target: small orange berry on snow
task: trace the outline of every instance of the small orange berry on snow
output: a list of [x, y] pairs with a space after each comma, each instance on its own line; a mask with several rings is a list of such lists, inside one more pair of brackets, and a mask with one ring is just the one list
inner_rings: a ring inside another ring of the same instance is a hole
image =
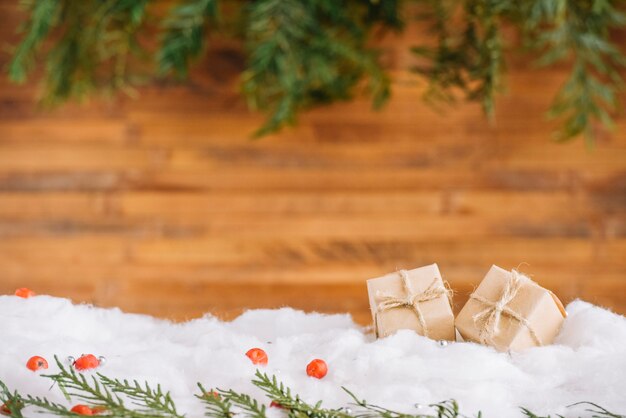
[[31, 290], [27, 288], [17, 288], [14, 295], [23, 298], [29, 298], [36, 295], [36, 293]]
[[82, 371], [92, 369], [98, 367], [101, 361], [92, 354], [86, 354], [88, 355], [83, 355], [74, 361], [73, 365], [77, 370]]
[[252, 348], [246, 352], [246, 356], [251, 360], [253, 364], [267, 365], [268, 361], [268, 357], [265, 351], [259, 348]]
[[11, 412], [9, 408], [5, 402], [0, 408], [0, 414], [5, 415], [11, 415]]
[[90, 416], [93, 415], [93, 410], [92, 412], [91, 408], [86, 405], [78, 404], [71, 408], [71, 412], [74, 412], [75, 414], [82, 415], [86, 415]]
[[33, 356], [27, 361], [26, 366], [29, 370], [36, 371], [42, 369], [47, 369], [48, 367], [48, 363], [45, 358], [38, 356]]
[[328, 369], [327, 365], [325, 361], [320, 359], [314, 359], [307, 365], [306, 370], [307, 375], [315, 378], [320, 379], [327, 375]]

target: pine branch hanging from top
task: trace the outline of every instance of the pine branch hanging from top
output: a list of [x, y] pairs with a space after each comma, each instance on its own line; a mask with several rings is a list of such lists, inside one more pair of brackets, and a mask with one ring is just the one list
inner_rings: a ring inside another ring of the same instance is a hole
[[[434, 44], [422, 44], [416, 39], [413, 51], [421, 60], [415, 71], [428, 81], [425, 99], [432, 104], [455, 102], [460, 93], [467, 100], [480, 103], [487, 117], [494, 118], [497, 94], [504, 88], [505, 51], [533, 52], [540, 66], [559, 65], [568, 67], [571, 73], [557, 94], [548, 114], [561, 121], [560, 140], [583, 136], [591, 143], [596, 125], [611, 126], [613, 114], [619, 109], [626, 59], [617, 31], [626, 29], [625, 3], [618, 0], [458, 0], [239, 0], [227, 3], [239, 11], [234, 23], [219, 13], [226, 4], [223, 0], [175, 0], [166, 17], [153, 16], [149, 12], [157, 0], [23, 0], [29, 18], [23, 23], [21, 43], [16, 46], [8, 70], [10, 80], [23, 83], [39, 62], [44, 62], [44, 103], [53, 105], [73, 99], [83, 99], [97, 91], [133, 93], [132, 86], [140, 81], [137, 62], [153, 62], [153, 71], [162, 76], [172, 74], [180, 78], [187, 78], [191, 63], [206, 51], [208, 37], [233, 24], [240, 29], [227, 35], [242, 38], [247, 55], [247, 63], [242, 75], [242, 91], [250, 107], [265, 112], [268, 118], [256, 133], [262, 136], [295, 122], [299, 113], [312, 107], [353, 98], [364, 84], [376, 108], [387, 100], [390, 90], [389, 78], [370, 42], [379, 28], [401, 30], [417, 8], [422, 20], [431, 26], [436, 39]], [[160, 26], [159, 43], [156, 47], [140, 44], [141, 33], [154, 33]], [[524, 41], [520, 44], [512, 43], [507, 34], [516, 29]]]

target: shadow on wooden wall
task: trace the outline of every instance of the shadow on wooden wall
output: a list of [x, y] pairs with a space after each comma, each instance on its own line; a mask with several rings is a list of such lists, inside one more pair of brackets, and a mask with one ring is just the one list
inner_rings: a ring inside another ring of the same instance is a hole
[[[577, 296], [626, 314], [626, 211], [626, 118], [619, 118], [613, 135], [601, 137], [595, 149], [589, 151], [581, 140], [559, 145], [550, 141], [551, 128], [542, 115], [565, 73], [557, 70], [537, 72], [528, 63], [511, 61], [508, 93], [499, 99], [496, 126], [490, 127], [475, 105], [463, 105], [439, 116], [419, 101], [423, 85], [405, 70], [410, 63], [406, 39], [384, 41], [385, 58], [394, 73], [393, 98], [383, 111], [374, 113], [365, 99], [315, 110], [303, 115], [297, 128], [253, 142], [248, 135], [262, 122], [262, 116], [248, 112], [236, 89], [241, 56], [235, 47], [218, 44], [205, 63], [200, 63], [192, 83], [182, 86], [155, 85], [142, 90], [140, 99], [95, 103], [81, 107], [71, 105], [50, 113], [38, 111], [34, 103], [36, 85], [16, 86], [0, 80], [0, 294], [25, 285], [43, 293], [177, 319], [191, 318], [208, 311], [229, 318], [248, 308], [288, 306], [325, 312], [351, 312], [362, 324], [370, 320], [364, 280], [400, 268], [409, 268], [436, 262], [457, 292], [459, 305], [493, 263], [508, 268], [519, 266], [568, 302]], [[13, 40], [14, 2], [1, 2], [0, 33], [2, 40]], [[5, 65], [9, 57], [3, 52], [0, 64]]]

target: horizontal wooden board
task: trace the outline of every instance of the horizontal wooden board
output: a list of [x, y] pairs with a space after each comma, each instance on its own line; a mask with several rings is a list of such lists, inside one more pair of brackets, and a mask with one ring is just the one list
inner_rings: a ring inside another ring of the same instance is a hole
[[[579, 297], [626, 314], [626, 117], [617, 113], [613, 133], [600, 131], [593, 149], [580, 140], [556, 144], [550, 137], [560, 122], [546, 120], [545, 111], [568, 74], [567, 65], [537, 70], [530, 56], [508, 56], [507, 93], [497, 97], [495, 124], [484, 118], [480, 105], [465, 103], [436, 112], [422, 101], [425, 82], [407, 69], [417, 62], [408, 47], [431, 37], [424, 27], [411, 23], [403, 36], [388, 35], [377, 41], [392, 80], [393, 99], [379, 111], [373, 111], [370, 99], [358, 94], [353, 101], [311, 109], [300, 115], [298, 126], [261, 139], [252, 139], [252, 133], [265, 121], [265, 114], [249, 110], [239, 92], [239, 71], [245, 63], [241, 42], [214, 36], [206, 57], [195, 65], [186, 84], [160, 80], [140, 88], [138, 100], [122, 96], [43, 111], [36, 104], [39, 87], [36, 77], [20, 87], [0, 78], [0, 293], [12, 293], [16, 287], [28, 286], [41, 293], [182, 320], [209, 312], [228, 319], [249, 308], [293, 307], [310, 311], [351, 313], [362, 325], [370, 322], [364, 280], [397, 270], [437, 262], [445, 277], [457, 291], [455, 302], [458, 309], [492, 264], [523, 270], [567, 302]], [[21, 16], [14, 1], [0, 0], [0, 40], [9, 45], [17, 40], [14, 30]], [[9, 53], [0, 53], [0, 66], [7, 66]], [[154, 10], [163, 13], [161, 2]]]

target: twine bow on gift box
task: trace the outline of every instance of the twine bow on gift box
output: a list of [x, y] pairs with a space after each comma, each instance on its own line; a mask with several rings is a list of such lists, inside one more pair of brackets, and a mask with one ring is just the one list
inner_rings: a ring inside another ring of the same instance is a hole
[[376, 323], [375, 328], [377, 337], [379, 333], [378, 324], [378, 315], [383, 312], [393, 309], [402, 308], [409, 308], [413, 310], [419, 321], [424, 336], [428, 337], [428, 328], [423, 314], [418, 304], [436, 299], [445, 294], [450, 300], [452, 291], [444, 286], [438, 285], [439, 278], [435, 277], [429, 286], [422, 292], [417, 293], [413, 290], [406, 270], [399, 270], [398, 273], [401, 277], [405, 294], [404, 298], [380, 292], [376, 292], [376, 299], [380, 301], [377, 307], [375, 318]]
[[517, 321], [528, 329], [533, 340], [539, 346], [543, 345], [540, 338], [531, 326], [528, 320], [520, 314], [509, 307], [508, 305], [516, 296], [524, 281], [523, 276], [513, 269], [499, 300], [494, 302], [479, 295], [474, 292], [470, 297], [486, 306], [486, 308], [473, 316], [474, 322], [479, 329], [479, 338], [482, 344], [492, 343], [493, 337], [501, 331], [499, 327], [502, 315], [505, 315]]

